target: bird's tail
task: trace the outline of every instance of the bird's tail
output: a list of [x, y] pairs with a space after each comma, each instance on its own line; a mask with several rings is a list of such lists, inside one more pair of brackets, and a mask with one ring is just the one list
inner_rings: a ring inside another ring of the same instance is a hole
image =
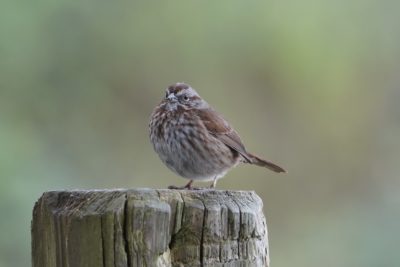
[[287, 171], [281, 167], [269, 161], [262, 159], [255, 155], [248, 153], [247, 154], [247, 155], [251, 160], [250, 164], [253, 164], [258, 166], [265, 167], [275, 172], [280, 173], [287, 173]]

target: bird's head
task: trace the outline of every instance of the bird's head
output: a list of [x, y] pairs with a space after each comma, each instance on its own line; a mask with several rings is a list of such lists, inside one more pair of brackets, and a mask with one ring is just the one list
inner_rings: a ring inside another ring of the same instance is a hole
[[165, 97], [164, 101], [169, 109], [174, 109], [178, 107], [178, 106], [182, 107], [186, 109], [197, 108], [206, 108], [208, 105], [190, 85], [183, 83], [176, 83], [169, 86], [166, 90]]

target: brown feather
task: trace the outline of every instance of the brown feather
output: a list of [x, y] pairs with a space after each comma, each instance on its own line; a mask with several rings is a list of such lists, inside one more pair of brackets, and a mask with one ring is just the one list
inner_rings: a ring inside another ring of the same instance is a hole
[[200, 118], [210, 134], [211, 134], [226, 145], [241, 154], [244, 159], [249, 163], [253, 163], [247, 152], [237, 132], [229, 125], [227, 121], [214, 110], [210, 108], [208, 109], [201, 109], [195, 110], [197, 114]]
[[226, 120], [213, 109], [209, 108], [210, 109], [201, 109], [195, 110], [197, 114], [200, 118], [210, 134], [211, 134], [226, 145], [232, 149], [236, 151], [245, 159], [246, 163], [254, 164], [258, 166], [265, 167], [275, 172], [280, 173], [286, 173], [286, 170], [275, 164], [269, 161], [259, 158], [259, 157], [247, 152], [237, 132], [230, 126]]
[[258, 157], [252, 154], [248, 153], [248, 156], [250, 156], [252, 160], [252, 164], [254, 164], [258, 166], [265, 167], [275, 172], [280, 173], [287, 173], [287, 171], [281, 167], [271, 162]]

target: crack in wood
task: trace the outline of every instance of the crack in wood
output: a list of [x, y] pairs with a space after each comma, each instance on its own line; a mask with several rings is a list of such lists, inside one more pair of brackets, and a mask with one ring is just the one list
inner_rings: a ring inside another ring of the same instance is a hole
[[203, 219], [201, 232], [200, 247], [200, 262], [201, 266], [204, 266], [205, 259], [204, 258], [204, 232], [206, 227], [205, 225], [207, 213], [207, 209], [203, 199], [199, 199], [203, 205], [204, 206]]
[[239, 210], [239, 228], [237, 240], [238, 252], [238, 259], [241, 259], [240, 249], [241, 245], [240, 238], [241, 240], [242, 232], [242, 216], [241, 207], [234, 197], [227, 191], [226, 193], [232, 200], [235, 203]]
[[131, 261], [131, 254], [130, 256], [128, 233], [127, 235], [128, 229], [127, 230], [128, 224], [128, 196], [129, 195], [125, 194], [125, 199], [123, 211], [123, 220], [122, 235], [124, 244], [124, 248], [127, 261], [127, 266], [125, 267], [133, 267]]
[[106, 267], [106, 258], [105, 241], [104, 233], [103, 231], [105, 227], [103, 226], [103, 222], [102, 218], [100, 218], [100, 222], [101, 236], [102, 259], [102, 266], [105, 267]]

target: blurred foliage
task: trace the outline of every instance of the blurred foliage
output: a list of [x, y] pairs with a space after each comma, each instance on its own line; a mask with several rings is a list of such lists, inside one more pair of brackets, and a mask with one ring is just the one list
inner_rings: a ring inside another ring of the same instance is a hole
[[399, 1], [379, 1], [172, 1], [155, 3], [147, 1], [20, 1], [3, 0], [0, 4], [0, 207], [1, 215], [0, 266], [30, 266], [30, 221], [33, 204], [43, 191], [58, 189], [132, 187], [164, 187], [185, 182], [164, 167], [153, 151], [148, 139], [147, 123], [151, 111], [164, 95], [164, 88], [177, 81], [189, 82], [211, 104], [224, 114], [240, 133], [249, 150], [276, 161], [289, 169], [289, 175], [276, 175], [259, 168], [244, 165], [232, 171], [218, 184], [221, 189], [255, 190], [263, 198], [270, 232], [271, 258], [274, 266], [400, 266], [400, 256], [398, 252], [400, 209], [399, 151], [400, 121], [400, 60]]

